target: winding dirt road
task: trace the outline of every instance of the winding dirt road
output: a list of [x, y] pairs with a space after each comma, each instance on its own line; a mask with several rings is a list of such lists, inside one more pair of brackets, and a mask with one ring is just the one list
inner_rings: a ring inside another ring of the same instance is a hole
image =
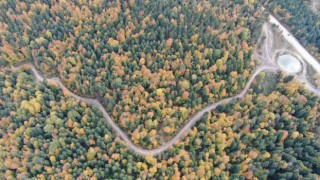
[[[245, 87], [238, 95], [224, 99], [207, 106], [197, 113], [192, 116], [174, 138], [167, 142], [164, 142], [160, 147], [153, 149], [144, 149], [135, 145], [130, 139], [124, 131], [114, 122], [108, 114], [105, 109], [98, 100], [89, 98], [84, 98], [72, 92], [62, 83], [60, 79], [56, 77], [50, 78], [45, 78], [31, 63], [21, 65], [18, 67], [11, 67], [12, 70], [17, 70], [21, 68], [29, 68], [33, 72], [37, 82], [42, 82], [44, 81], [58, 84], [66, 94], [71, 96], [76, 99], [87, 103], [92, 106], [94, 106], [100, 110], [105, 120], [110, 124], [113, 129], [122, 139], [127, 145], [130, 148], [137, 153], [141, 155], [156, 155], [161, 153], [167, 149], [171, 147], [190, 131], [191, 128], [205, 113], [214, 109], [221, 104], [225, 104], [229, 102], [238, 98], [242, 98], [246, 93], [250, 87], [251, 83], [260, 72], [265, 71], [275, 71], [278, 69], [273, 65], [269, 59], [270, 58], [269, 54], [269, 50], [270, 50], [266, 44], [264, 50], [263, 54], [264, 58], [260, 57], [264, 63], [256, 69], [247, 83]], [[267, 28], [264, 28], [265, 33], [267, 33]], [[265, 37], [270, 38], [268, 35]]]
[[102, 113], [106, 121], [110, 124], [114, 131], [118, 133], [118, 134], [126, 143], [132, 150], [139, 154], [144, 155], [155, 155], [159, 154], [167, 149], [173, 145], [181, 139], [191, 128], [205, 113], [214, 109], [218, 106], [229, 102], [235, 99], [243, 97], [249, 89], [252, 82], [259, 73], [263, 71], [275, 71], [278, 69], [271, 66], [267, 66], [263, 65], [256, 69], [250, 79], [247, 83], [245, 87], [238, 95], [221, 100], [210, 105], [204, 108], [200, 111], [191, 117], [188, 122], [178, 133], [174, 138], [167, 142], [163, 143], [163, 145], [155, 149], [147, 150], [149, 149], [144, 149], [135, 145], [130, 139], [124, 131], [113, 121], [104, 108], [96, 99], [86, 98], [81, 97], [72, 92], [62, 83], [60, 79], [56, 77], [50, 78], [44, 78], [36, 69], [32, 64], [28, 63], [16, 68], [12, 66], [12, 70], [19, 70], [22, 66], [25, 68], [30, 68], [34, 74], [37, 82], [42, 82], [44, 81], [58, 84], [67, 95], [69, 95], [78, 100], [83, 101], [99, 109]]
[[[127, 145], [130, 148], [137, 153], [141, 155], [156, 155], [161, 153], [167, 149], [171, 147], [190, 131], [191, 127], [206, 113], [214, 109], [219, 105], [228, 103], [233, 100], [244, 97], [253, 81], [258, 74], [263, 71], [277, 71], [278, 69], [270, 54], [272, 47], [273, 41], [272, 32], [265, 26], [262, 28], [266, 35], [266, 41], [264, 45], [262, 55], [256, 55], [264, 63], [258, 67], [252, 75], [245, 87], [238, 95], [224, 99], [207, 106], [197, 113], [191, 117], [187, 123], [183, 127], [174, 138], [167, 142], [164, 142], [160, 147], [153, 149], [144, 149], [135, 145], [130, 139], [124, 131], [113, 121], [99, 101], [95, 99], [81, 97], [72, 92], [62, 83], [60, 79], [56, 77], [50, 78], [46, 78], [40, 74], [32, 64], [25, 64], [18, 67], [12, 67], [12, 70], [16, 70], [22, 68], [30, 68], [34, 74], [37, 82], [41, 82], [45, 81], [58, 84], [67, 95], [69, 95], [78, 100], [83, 101], [99, 109], [103, 115], [104, 119], [110, 124], [113, 129], [122, 139]], [[319, 91], [314, 91], [314, 89], [310, 88], [310, 85], [306, 84], [306, 86], [318, 95], [320, 95]]]

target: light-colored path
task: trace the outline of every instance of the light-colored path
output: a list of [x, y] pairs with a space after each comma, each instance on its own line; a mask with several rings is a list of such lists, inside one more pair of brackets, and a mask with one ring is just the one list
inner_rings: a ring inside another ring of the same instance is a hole
[[[237, 98], [241, 98], [245, 95], [254, 79], [260, 72], [265, 71], [276, 71], [276, 67], [265, 66], [261, 66], [257, 68], [247, 83], [245, 87], [238, 95], [221, 100], [210, 105], [204, 108], [189, 119], [188, 123], [184, 125], [184, 127], [180, 130], [176, 136], [169, 141], [163, 143], [163, 145], [155, 149], [144, 149], [135, 145], [130, 139], [124, 131], [113, 121], [104, 108], [101, 103], [94, 99], [88, 98], [84, 98], [77, 95], [72, 92], [61, 82], [59, 78], [56, 77], [52, 78], [44, 78], [35, 68], [32, 64], [28, 63], [23, 65], [23, 67], [27, 67], [31, 69], [35, 76], [37, 82], [43, 82], [44, 80], [51, 83], [57, 83], [62, 89], [65, 93], [69, 95], [78, 100], [83, 101], [99, 109], [102, 113], [105, 119], [111, 126], [115, 132], [117, 132], [120, 137], [124, 140], [128, 147], [129, 147], [137, 153], [143, 155], [154, 155], [159, 154], [167, 149], [173, 145], [181, 139], [184, 135], [188, 133], [190, 129], [205, 113], [214, 109], [218, 106], [229, 102]], [[14, 67], [11, 69], [16, 70], [21, 67], [15, 68]]]

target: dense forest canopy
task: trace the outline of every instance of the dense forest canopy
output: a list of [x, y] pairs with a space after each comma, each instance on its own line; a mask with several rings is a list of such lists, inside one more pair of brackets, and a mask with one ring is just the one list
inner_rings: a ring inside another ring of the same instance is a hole
[[[71, 97], [55, 84], [44, 81], [38, 84], [30, 70], [22, 68], [18, 70], [8, 67], [26, 62], [31, 63], [45, 75], [59, 77], [71, 91], [83, 97], [94, 98], [101, 102], [111, 117], [128, 135], [134, 144], [145, 149], [152, 149], [171, 139], [183, 126], [191, 116], [207, 105], [222, 99], [236, 95], [243, 89], [257, 65], [252, 57], [261, 33], [261, 26], [266, 18], [261, 11], [261, 1], [247, 0], [154, 0], [72, 0], [1, 0], [0, 6], [0, 177], [4, 179], [277, 179], [319, 179], [320, 171], [320, 99], [304, 89], [302, 84], [295, 81], [293, 76], [287, 76], [281, 73], [262, 73], [254, 80], [247, 94], [204, 114], [181, 140], [158, 155], [140, 155], [128, 147], [125, 141], [119, 137], [103, 117], [102, 112], [82, 101]], [[283, 15], [282, 21], [292, 25], [293, 32], [307, 44], [316, 47], [318, 18], [313, 15], [303, 17], [295, 14], [302, 11], [295, 6], [296, 1], [271, 0], [269, 8], [276, 7], [274, 14]], [[310, 19], [301, 29], [297, 22], [304, 18]], [[312, 34], [305, 34], [306, 30], [312, 30]], [[301, 10], [308, 8], [302, 5]]]
[[6, 28], [1, 30], [0, 61], [3, 65], [24, 61], [32, 61], [36, 67], [46, 74], [59, 76], [67, 87], [72, 91], [83, 96], [88, 96], [99, 99], [112, 117], [132, 138], [135, 143], [149, 148], [161, 145], [163, 135], [168, 140], [184, 125], [190, 115], [195, 113], [209, 103], [234, 95], [242, 89], [255, 65], [252, 60], [253, 48], [259, 36], [262, 22], [257, 2], [240, 0], [232, 1], [194, 1], [132, 1], [102, 1], [1, 1], [0, 8], [8, 11], [1, 11], [0, 23]]
[[184, 178], [189, 179], [215, 177], [219, 179], [282, 179], [317, 179], [320, 173], [319, 159], [320, 155], [319, 128], [320, 103], [318, 98], [302, 89], [297, 82], [291, 81], [291, 78], [274, 75], [274, 84], [268, 84], [272, 88], [266, 91], [264, 86], [269, 83], [263, 80], [264, 74], [260, 75], [259, 83], [254, 84], [250, 93], [242, 99], [219, 107], [214, 111], [205, 114], [186, 137], [160, 155], [156, 156], [140, 156], [131, 151], [110, 127], [102, 117], [100, 112], [84, 103], [74, 99], [65, 97], [57, 86], [44, 83], [37, 85], [29, 71], [16, 72], [7, 71], [0, 73], [0, 175], [6, 179], [16, 178], [27, 179], [34, 177], [41, 179], [54, 178], [72, 179], [79, 177], [97, 179], [135, 179], [139, 177], [145, 179], [175, 179]]

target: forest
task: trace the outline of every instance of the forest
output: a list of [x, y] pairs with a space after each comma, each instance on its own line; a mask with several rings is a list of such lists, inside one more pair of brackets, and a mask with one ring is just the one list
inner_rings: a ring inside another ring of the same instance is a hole
[[290, 30], [303, 46], [309, 47], [309, 50], [316, 56], [320, 59], [320, 18], [319, 14], [314, 13], [311, 8], [309, 3], [304, 0], [287, 1], [285, 0], [268, 0], [265, 4], [269, 11], [273, 13], [283, 22], [288, 26]]
[[254, 47], [261, 31], [261, 27], [264, 17], [258, 15], [261, 13], [256, 2], [238, 0], [230, 2], [215, 1], [144, 1], [140, 0], [120, 1], [40, 1], [1, 1], [0, 8], [9, 10], [1, 12], [0, 22], [5, 29], [1, 30], [0, 59], [0, 64], [8, 66], [15, 63], [25, 61], [34, 63], [36, 67], [48, 76], [58, 76], [71, 91], [83, 96], [98, 99], [104, 106], [109, 114], [132, 139], [135, 143], [147, 148], [160, 147], [163, 138], [170, 139], [183, 126], [190, 116], [208, 104], [224, 98], [232, 96], [242, 90], [255, 65], [251, 59]]
[[[0, 73], [0, 175], [6, 179], [29, 179], [33, 177], [40, 179], [62, 179], [88, 178], [93, 179], [183, 179], [192, 179], [214, 177], [221, 179], [319, 179], [320, 169], [319, 159], [320, 155], [320, 128], [318, 119], [320, 115], [320, 102], [318, 97], [304, 90], [301, 84], [282, 74], [269, 74], [261, 73], [256, 82], [245, 97], [236, 101], [220, 106], [215, 110], [204, 115], [201, 119], [183, 139], [160, 155], [154, 156], [140, 156], [131, 151], [109, 126], [103, 118], [100, 112], [84, 103], [63, 95], [57, 86], [44, 83], [37, 84], [28, 70], [17, 72], [8, 71]], [[273, 84], [268, 83], [269, 78], [274, 79]], [[271, 87], [267, 91], [265, 86]]]
[[[320, 179], [320, 99], [292, 77], [282, 73], [259, 73], [245, 96], [232, 101], [204, 114], [181, 140], [158, 155], [139, 155], [126, 144], [111, 127], [98, 109], [72, 97], [55, 84], [45, 81], [38, 83], [30, 69], [12, 70], [11, 66], [18, 66], [23, 63], [31, 63], [47, 77], [58, 77], [73, 92], [80, 96], [93, 98], [101, 102], [111, 117], [136, 145], [145, 149], [154, 149], [172, 138], [188, 120], [191, 116], [210, 103], [239, 94], [258, 65], [253, 57], [261, 31], [261, 27], [267, 17], [261, 8], [261, 2], [252, 0], [176, 0], [91, 0], [1, 0], [0, 8], [0, 179], [174, 179]], [[300, 10], [295, 7], [293, 1], [271, 0], [270, 7], [277, 7], [273, 13], [289, 13], [290, 18], [281, 18], [285, 22], [292, 22], [292, 29], [301, 17], [296, 14]], [[314, 39], [309, 41], [310, 35], [293, 29], [298, 38], [305, 39], [305, 44], [316, 47]]]

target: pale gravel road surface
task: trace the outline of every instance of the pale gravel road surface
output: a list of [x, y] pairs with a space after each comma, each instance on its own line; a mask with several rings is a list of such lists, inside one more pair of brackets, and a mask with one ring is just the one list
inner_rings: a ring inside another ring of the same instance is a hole
[[[245, 87], [238, 95], [221, 100], [210, 105], [204, 108], [189, 119], [188, 123], [184, 125], [182, 129], [180, 130], [176, 136], [169, 141], [164, 143], [160, 147], [153, 149], [144, 149], [135, 145], [130, 139], [124, 131], [113, 121], [104, 108], [96, 99], [86, 98], [81, 97], [72, 92], [62, 83], [60, 79], [56, 77], [50, 78], [44, 78], [36, 69], [33, 65], [31, 63], [22, 65], [31, 69], [35, 76], [37, 82], [43, 82], [44, 80], [51, 83], [57, 83], [67, 95], [69, 95], [78, 100], [83, 101], [99, 109], [102, 113], [106, 121], [110, 124], [114, 131], [118, 133], [118, 134], [132, 150], [139, 154], [144, 155], [156, 155], [161, 153], [170, 147], [171, 147], [177, 142], [185, 135], [188, 133], [191, 128], [205, 113], [214, 109], [218, 106], [229, 102], [235, 99], [243, 97], [249, 89], [252, 82], [259, 73], [263, 71], [274, 71], [278, 70], [275, 67], [265, 66], [264, 65], [257, 68], [247, 83]], [[20, 67], [16, 68], [12, 67], [13, 70], [19, 69]]]

